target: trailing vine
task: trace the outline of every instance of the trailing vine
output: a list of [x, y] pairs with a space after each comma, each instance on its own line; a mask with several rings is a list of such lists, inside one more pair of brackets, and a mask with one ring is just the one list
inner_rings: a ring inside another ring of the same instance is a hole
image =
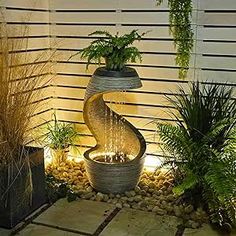
[[[192, 7], [192, 0], [168, 0], [168, 5], [170, 9], [169, 19], [170, 27], [170, 31], [173, 36], [174, 40], [174, 43], [177, 50], [176, 60], [176, 64], [180, 66], [179, 74], [179, 78], [183, 78], [182, 79], [186, 78], [189, 66], [191, 55], [191, 54], [193, 47], [193, 38], [194, 34], [192, 28], [191, 29]], [[155, 0], [157, 1], [157, 5], [159, 5], [164, 1], [162, 0]]]

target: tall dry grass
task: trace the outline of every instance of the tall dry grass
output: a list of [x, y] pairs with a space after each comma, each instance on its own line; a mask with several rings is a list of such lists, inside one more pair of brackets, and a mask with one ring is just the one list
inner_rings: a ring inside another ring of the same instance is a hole
[[39, 52], [36, 56], [32, 57], [28, 51], [28, 30], [26, 26], [23, 26], [20, 33], [21, 37], [14, 37], [14, 35], [19, 34], [16, 29], [12, 29], [9, 25], [2, 23], [0, 26], [0, 53], [1, 51], [0, 58], [0, 168], [14, 164], [19, 170], [21, 165], [23, 165], [25, 157], [23, 148], [26, 143], [26, 136], [29, 135], [27, 131], [30, 125], [30, 119], [39, 107], [40, 103], [37, 102], [42, 94], [43, 89], [49, 82], [49, 76], [52, 64], [50, 61], [54, 55], [54, 52]]

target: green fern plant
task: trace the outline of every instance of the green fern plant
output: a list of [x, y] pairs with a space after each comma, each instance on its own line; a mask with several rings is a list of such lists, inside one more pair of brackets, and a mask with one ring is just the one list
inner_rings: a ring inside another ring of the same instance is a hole
[[120, 36], [117, 34], [113, 36], [109, 32], [103, 31], [96, 31], [88, 35], [91, 36], [99, 36], [99, 38], [91, 42], [89, 46], [81, 50], [80, 52], [73, 55], [69, 58], [75, 57], [73, 56], [80, 54], [82, 59], [87, 59], [87, 68], [93, 62], [100, 65], [103, 58], [105, 61], [107, 71], [108, 70], [116, 71], [120, 71], [125, 68], [125, 63], [130, 62], [134, 63], [141, 60], [141, 55], [139, 51], [135, 46], [131, 46], [135, 41], [140, 40], [146, 33], [139, 34], [136, 29], [127, 34]]
[[198, 82], [192, 82], [190, 88], [191, 93], [189, 95], [180, 87], [180, 93], [173, 98], [167, 98], [179, 113], [173, 114], [177, 121], [176, 125], [161, 123], [157, 123], [157, 129], [160, 134], [160, 139], [164, 142], [163, 147], [173, 158], [167, 162], [172, 164], [176, 178], [176, 185], [173, 190], [176, 195], [191, 196], [192, 200], [195, 204], [204, 202], [204, 207], [208, 210], [212, 222], [221, 225], [230, 224], [235, 226], [236, 222], [236, 124], [236, 103], [232, 95], [234, 91], [226, 86], [214, 85], [202, 85]]
[[[174, 42], [175, 47], [176, 45], [177, 51], [176, 60], [176, 64], [180, 66], [179, 74], [179, 78], [183, 78], [182, 79], [186, 78], [189, 66], [191, 55], [191, 53], [193, 49], [194, 42], [193, 38], [194, 34], [191, 26], [192, 8], [192, 0], [168, 0], [168, 4], [170, 9], [169, 18], [170, 27], [170, 31], [173, 36]], [[157, 0], [157, 5], [160, 5], [163, 1], [164, 0]]]

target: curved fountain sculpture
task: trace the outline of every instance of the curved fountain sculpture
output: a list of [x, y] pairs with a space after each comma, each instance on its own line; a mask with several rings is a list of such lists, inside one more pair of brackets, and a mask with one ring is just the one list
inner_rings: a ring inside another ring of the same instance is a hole
[[[94, 73], [87, 87], [84, 102], [84, 119], [86, 124], [97, 141], [97, 145], [84, 153], [85, 161], [85, 166], [90, 183], [92, 187], [101, 192], [108, 193], [119, 193], [133, 189], [137, 185], [144, 163], [144, 156], [146, 148], [146, 144], [144, 139], [140, 132], [130, 123], [121, 116], [112, 110], [110, 108], [105, 102], [103, 96], [104, 94], [113, 92], [139, 88], [142, 86], [140, 79], [136, 71], [132, 68], [127, 67], [121, 71], [109, 71], [104, 68], [106, 67], [100, 67]], [[115, 142], [111, 145], [108, 145], [111, 140], [114, 139], [114, 134], [122, 137], [122, 142]], [[115, 162], [116, 158], [122, 159], [124, 162]]]

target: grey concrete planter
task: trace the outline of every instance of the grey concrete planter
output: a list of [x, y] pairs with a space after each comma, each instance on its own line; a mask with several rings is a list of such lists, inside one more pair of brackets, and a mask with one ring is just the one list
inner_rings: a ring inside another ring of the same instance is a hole
[[[84, 119], [86, 124], [97, 141], [97, 145], [84, 153], [85, 165], [90, 184], [98, 191], [106, 193], [118, 193], [133, 189], [137, 185], [144, 163], [144, 155], [146, 148], [146, 144], [144, 139], [140, 132], [130, 123], [126, 120], [122, 119], [122, 125], [124, 128], [122, 132], [123, 140], [122, 146], [115, 148], [127, 154], [134, 157], [131, 161], [122, 163], [107, 163], [94, 161], [94, 158], [101, 153], [106, 152], [105, 145], [106, 140], [113, 138], [109, 132], [104, 133], [104, 127], [110, 129], [112, 124], [114, 132], [118, 132], [120, 128], [120, 122], [112, 122], [115, 116], [121, 119], [121, 116], [110, 109], [105, 103], [103, 99], [103, 94], [111, 92], [138, 88], [142, 86], [140, 79], [136, 71], [130, 67], [121, 72], [108, 71], [102, 67], [96, 70], [88, 84], [85, 96], [84, 109]], [[108, 117], [107, 114], [111, 114]]]
[[[38, 208], [43, 205], [47, 201], [46, 196], [45, 179], [44, 156], [44, 150], [40, 148], [25, 147], [25, 151], [27, 154], [31, 164], [27, 167], [27, 162], [23, 162], [17, 165], [14, 162], [14, 165], [0, 169], [0, 227], [6, 228], [10, 229], [13, 228], [26, 217]], [[29, 189], [30, 181], [32, 185], [32, 190]], [[21, 170], [19, 175], [19, 166], [21, 166]], [[9, 179], [10, 181], [10, 189], [9, 186]]]

